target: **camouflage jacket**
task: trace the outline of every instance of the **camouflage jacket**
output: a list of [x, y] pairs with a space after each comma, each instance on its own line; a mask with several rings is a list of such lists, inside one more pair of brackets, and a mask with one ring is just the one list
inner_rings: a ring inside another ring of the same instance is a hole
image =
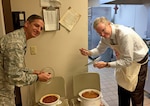
[[26, 44], [26, 38], [23, 27], [20, 29], [16, 30], [5, 35], [0, 38], [0, 96], [9, 97], [11, 98], [14, 97], [14, 86], [22, 87], [20, 86], [22, 86], [31, 84], [37, 80], [37, 75], [33, 74], [32, 75], [33, 70], [26, 67], [25, 66], [25, 60]]

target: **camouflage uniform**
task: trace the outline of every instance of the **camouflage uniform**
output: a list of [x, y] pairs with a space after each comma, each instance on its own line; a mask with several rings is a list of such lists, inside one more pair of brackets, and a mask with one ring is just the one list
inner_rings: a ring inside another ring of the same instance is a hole
[[37, 75], [30, 73], [33, 73], [33, 70], [25, 67], [24, 58], [26, 50], [26, 38], [25, 33], [23, 28], [22, 28], [20, 29], [19, 29], [1, 37], [0, 40], [0, 106], [15, 106], [15, 99], [14, 90], [15, 86], [21, 87], [22, 86], [31, 84], [37, 80]]

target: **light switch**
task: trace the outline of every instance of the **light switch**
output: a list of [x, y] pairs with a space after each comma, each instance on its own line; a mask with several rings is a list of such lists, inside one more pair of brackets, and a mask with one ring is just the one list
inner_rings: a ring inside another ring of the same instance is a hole
[[37, 47], [35, 46], [31, 46], [30, 49], [30, 54], [32, 55], [36, 55], [37, 53]]

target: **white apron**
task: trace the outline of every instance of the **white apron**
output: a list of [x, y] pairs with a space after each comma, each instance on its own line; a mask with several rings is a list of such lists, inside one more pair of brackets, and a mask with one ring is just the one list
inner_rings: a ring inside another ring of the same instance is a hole
[[[131, 91], [131, 92], [135, 90], [138, 80], [138, 76], [141, 66], [142, 65], [136, 62], [133, 62], [130, 66], [126, 67], [124, 67], [116, 68], [116, 73], [115, 73], [117, 84], [118, 82], [118, 85], [129, 91]], [[120, 54], [121, 56], [120, 51], [118, 45], [111, 45], [111, 48], [115, 51], [116, 55], [116, 56], [119, 60]]]

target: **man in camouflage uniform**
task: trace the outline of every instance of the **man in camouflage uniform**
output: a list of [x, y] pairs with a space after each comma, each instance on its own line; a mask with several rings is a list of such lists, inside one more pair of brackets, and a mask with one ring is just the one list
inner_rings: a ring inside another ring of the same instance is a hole
[[43, 18], [37, 15], [31, 15], [27, 20], [25, 23], [23, 28], [16, 30], [5, 35], [0, 38], [0, 106], [15, 106], [15, 99], [14, 90], [15, 86], [21, 87], [22, 86], [29, 85], [37, 81], [37, 80], [42, 81], [46, 81], [50, 79], [51, 77], [51, 75], [46, 73], [40, 73], [40, 70], [35, 70], [27, 68], [24, 61], [26, 49], [26, 43], [28, 39], [36, 37], [40, 34], [44, 26], [44, 23]]

